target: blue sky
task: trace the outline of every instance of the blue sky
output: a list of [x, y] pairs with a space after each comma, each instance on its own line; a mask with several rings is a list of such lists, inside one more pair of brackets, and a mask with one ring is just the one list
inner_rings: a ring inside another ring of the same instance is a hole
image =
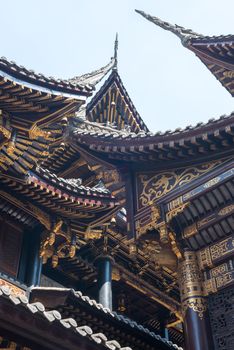
[[233, 22], [234, 4], [233, 0], [159, 0], [97, 0], [42, 0], [38, 1], [26, 0], [12, 1], [1, 1], [1, 46], [0, 55], [36, 71], [51, 76], [66, 78], [85, 73], [100, 67], [108, 62], [113, 53], [113, 48], [115, 33], [119, 32], [119, 72], [127, 90], [141, 116], [152, 131], [173, 129], [196, 123], [200, 121], [206, 122], [208, 119], [232, 112], [234, 100], [195, 55], [183, 47], [178, 38], [147, 21], [134, 12], [135, 8], [143, 10], [164, 20], [181, 25], [207, 35], [234, 34]]

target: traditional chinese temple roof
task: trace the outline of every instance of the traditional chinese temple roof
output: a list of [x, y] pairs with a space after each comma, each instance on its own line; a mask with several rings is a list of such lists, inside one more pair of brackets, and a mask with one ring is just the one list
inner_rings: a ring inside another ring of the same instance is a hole
[[171, 24], [162, 20], [157, 17], [152, 16], [142, 11], [136, 10], [136, 11], [148, 20], [152, 22], [158, 26], [173, 33], [180, 38], [181, 41], [184, 46], [196, 54], [199, 58], [207, 67], [211, 72], [230, 93], [234, 97], [234, 35], [230, 35], [210, 36], [206, 36], [199, 34], [195, 32], [190, 29], [186, 29], [180, 26]]
[[[0, 74], [2, 83], [3, 83], [9, 80], [14, 81], [14, 85], [21, 84], [29, 88], [33, 89], [33, 88], [41, 90], [43, 93], [43, 87], [47, 93], [52, 93], [56, 90], [55, 94], [63, 92], [64, 93], [75, 95], [79, 94], [89, 96], [97, 83], [113, 68], [115, 62], [114, 58], [105, 66], [101, 68], [90, 73], [68, 79], [60, 79], [52, 77], [47, 77], [41, 73], [37, 73], [22, 66], [17, 65], [15, 62], [7, 60], [4, 56], [0, 60]], [[15, 88], [12, 85], [11, 88]], [[10, 92], [8, 88], [8, 92]]]
[[77, 125], [73, 132], [73, 141], [87, 147], [89, 150], [104, 154], [108, 157], [114, 159], [133, 160], [139, 160], [140, 157], [142, 161], [155, 160], [175, 160], [188, 158], [196, 154], [199, 158], [206, 154], [215, 155], [219, 150], [232, 152], [233, 146], [234, 114], [232, 113], [227, 116], [222, 116], [218, 119], [212, 119], [205, 123], [198, 123], [195, 127], [189, 126], [184, 129], [177, 129], [173, 131], [159, 132], [155, 133], [142, 131], [135, 133], [125, 130], [117, 130], [108, 125], [103, 125], [99, 123], [91, 122], [84, 120]]
[[137, 133], [142, 130], [148, 131], [147, 127], [137, 111], [126, 90], [121, 79], [117, 69], [114, 69], [104, 84], [91, 101], [87, 106], [87, 120], [95, 122], [106, 123], [118, 129], [122, 129], [127, 128], [132, 131]]
[[[0, 215], [23, 227], [26, 233], [41, 233], [43, 237], [40, 253], [44, 264], [43, 273], [47, 279], [83, 290], [85, 295], [72, 289], [33, 288], [29, 300], [19, 296], [14, 296], [6, 289], [0, 287], [0, 300], [10, 311], [6, 321], [10, 322], [11, 314], [18, 325], [22, 315], [27, 314], [28, 322], [25, 326], [25, 332], [30, 321], [32, 337], [36, 342], [42, 329], [47, 341], [57, 342], [54, 329], [62, 336], [66, 333], [67, 337], [64, 349], [77, 348], [77, 337], [84, 336], [84, 348], [120, 350], [165, 349], [181, 349], [154, 332], [161, 332], [161, 316], [165, 321], [170, 338], [182, 345], [183, 339], [180, 326], [176, 327], [181, 321], [180, 301], [177, 274], [177, 258], [181, 258], [180, 245], [197, 250], [230, 234], [233, 226], [233, 155], [234, 113], [186, 128], [154, 133], [150, 132], [135, 108], [122, 82], [117, 69], [117, 40], [114, 57], [108, 65], [92, 73], [66, 80], [48, 78], [30, 71], [4, 59], [0, 60], [0, 184]], [[105, 308], [92, 299], [96, 297], [97, 260], [104, 252], [114, 259], [113, 273], [114, 309], [119, 310], [119, 296], [123, 291], [127, 294], [126, 315]], [[178, 26], [173, 27], [157, 19], [159, 25], [174, 32], [186, 45], [193, 40], [204, 42], [207, 38]], [[85, 102], [97, 83], [111, 70], [109, 77], [87, 106]], [[164, 231], [173, 228], [167, 241], [162, 242], [160, 226], [163, 222]], [[137, 236], [136, 253], [129, 247], [134, 239], [132, 232]], [[116, 226], [110, 225], [113, 214], [116, 218]], [[131, 208], [128, 202], [134, 203], [135, 209]], [[222, 37], [214, 39], [223, 43]], [[135, 191], [132, 199], [131, 188]]]

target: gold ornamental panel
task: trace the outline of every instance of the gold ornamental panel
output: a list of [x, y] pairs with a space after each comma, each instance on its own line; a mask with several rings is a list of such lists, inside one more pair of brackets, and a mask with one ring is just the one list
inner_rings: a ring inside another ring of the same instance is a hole
[[156, 174], [148, 173], [138, 175], [137, 180], [138, 204], [138, 209], [147, 206], [151, 201], [155, 201], [169, 193], [171, 191], [180, 186], [182, 186], [188, 183], [202, 175], [205, 174], [220, 164], [221, 160], [220, 161], [212, 162], [207, 164], [203, 164], [199, 166], [190, 168], [174, 170], [166, 172]]
[[234, 252], [234, 235], [233, 235], [228, 238], [210, 246], [197, 252], [197, 255], [200, 268], [203, 269], [207, 267], [213, 267], [214, 263], [217, 261], [224, 260], [226, 257]]

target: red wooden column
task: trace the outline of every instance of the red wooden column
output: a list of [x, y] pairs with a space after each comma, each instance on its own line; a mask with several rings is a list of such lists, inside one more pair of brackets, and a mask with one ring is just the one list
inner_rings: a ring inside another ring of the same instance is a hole
[[206, 298], [204, 297], [201, 273], [199, 269], [195, 252], [188, 250], [184, 252], [184, 260], [181, 261], [179, 267], [180, 290], [182, 306], [182, 310], [184, 319], [184, 329], [186, 350], [213, 350], [212, 339], [209, 320]]

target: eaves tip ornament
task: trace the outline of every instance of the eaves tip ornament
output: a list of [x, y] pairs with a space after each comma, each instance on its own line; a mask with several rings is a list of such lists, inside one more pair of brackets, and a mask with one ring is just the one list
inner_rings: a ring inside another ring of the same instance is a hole
[[181, 42], [185, 47], [187, 43], [190, 39], [196, 38], [200, 38], [204, 36], [195, 32], [190, 29], [187, 29], [183, 27], [176, 24], [172, 24], [168, 22], [164, 21], [159, 18], [146, 13], [143, 11], [135, 9], [136, 12], [151, 22], [165, 30], [169, 31], [173, 33], [180, 38]]

